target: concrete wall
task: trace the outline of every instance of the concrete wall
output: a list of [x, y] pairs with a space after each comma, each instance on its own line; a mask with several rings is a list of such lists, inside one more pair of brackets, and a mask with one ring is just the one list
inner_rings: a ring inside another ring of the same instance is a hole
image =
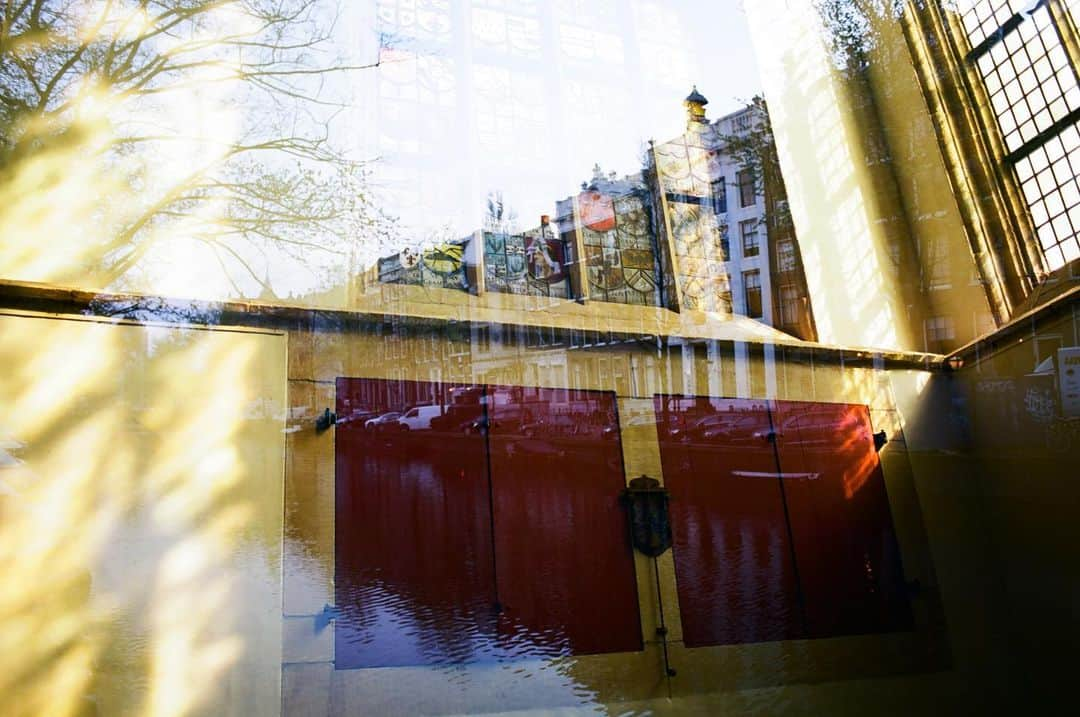
[[1080, 418], [1063, 408], [1060, 387], [1063, 372], [1070, 369], [1054, 358], [1052, 371], [1034, 371], [1047, 355], [1044, 341], [1066, 348], [1080, 346], [1080, 302], [1073, 300], [1025, 323], [1023, 332], [981, 342], [969, 354], [960, 375], [955, 399], [970, 422], [971, 451], [977, 462], [977, 480], [972, 481], [973, 500], [981, 509], [986, 546], [1002, 598], [1000, 620], [993, 635], [1008, 645], [1009, 669], [1026, 694], [1067, 699], [1071, 657], [1080, 641], [1080, 523], [1077, 512], [1080, 503]]
[[826, 45], [824, 29], [812, 3], [767, 0], [748, 4], [746, 10], [756, 47], [759, 67], [796, 234], [806, 270], [807, 286], [820, 341], [842, 345], [890, 347], [917, 350], [922, 348], [918, 316], [913, 316], [913, 298], [905, 287], [915, 266], [902, 252], [910, 244], [908, 224], [897, 183], [888, 162], [872, 93], [864, 80], [846, 75]]

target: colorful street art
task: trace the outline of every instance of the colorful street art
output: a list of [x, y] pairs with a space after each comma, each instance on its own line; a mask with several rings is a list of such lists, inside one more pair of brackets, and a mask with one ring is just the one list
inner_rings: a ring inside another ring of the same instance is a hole
[[569, 278], [566, 265], [566, 250], [563, 239], [550, 235], [551, 228], [542, 227], [520, 234], [487, 231], [483, 232], [486, 290], [498, 293], [547, 296], [555, 298], [569, 298]]
[[468, 290], [469, 286], [464, 259], [469, 240], [446, 244], [419, 251], [407, 248], [397, 254], [379, 259], [378, 264], [379, 281], [383, 283], [415, 285], [429, 287]]
[[[690, 135], [652, 148], [656, 172], [655, 184], [633, 179], [595, 183], [556, 205], [558, 220], [523, 232], [490, 229], [477, 234], [482, 244], [484, 287], [486, 292], [565, 299], [576, 298], [633, 305], [670, 306], [729, 314], [733, 311], [730, 284], [725, 265], [727, 258], [727, 228], [713, 211], [711, 178], [715, 173], [715, 156]], [[382, 282], [471, 290], [464, 262], [469, 239], [416, 252], [407, 250], [379, 261], [379, 277]], [[576, 251], [582, 252], [583, 272], [572, 270]]]

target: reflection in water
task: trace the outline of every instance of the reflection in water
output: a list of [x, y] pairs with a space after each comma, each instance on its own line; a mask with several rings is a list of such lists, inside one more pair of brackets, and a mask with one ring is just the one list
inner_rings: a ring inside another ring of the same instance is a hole
[[865, 407], [840, 404], [656, 396], [655, 401], [665, 476], [673, 494], [674, 551], [685, 639], [688, 646], [741, 643], [910, 629], [912, 625], [883, 478], [874, 448]]
[[[472, 387], [415, 382], [340, 379], [337, 412], [345, 417], [377, 413], [376, 419], [342, 421], [337, 433], [336, 667], [343, 668], [454, 664], [642, 649], [632, 559], [617, 495], [624, 485], [613, 394]], [[422, 413], [432, 414], [427, 428], [406, 422]], [[416, 411], [412, 403], [420, 397], [438, 399]]]
[[820, 637], [911, 629], [912, 622], [885, 485], [871, 433], [868, 411], [865, 406], [784, 401], [771, 402], [774, 423], [779, 427], [776, 443], [780, 466], [798, 477], [783, 479], [802, 593], [806, 604], [807, 636]]
[[441, 450], [437, 461], [409, 455], [405, 437], [396, 434], [384, 440], [359, 440], [348, 431], [338, 431], [339, 455], [358, 455], [361, 464], [351, 464], [338, 500], [338, 622], [337, 663], [339, 667], [405, 665], [463, 661], [489, 656], [483, 635], [491, 633], [495, 620], [486, 478], [480, 437], [459, 436], [463, 446], [451, 455]]
[[791, 548], [771, 444], [760, 436], [769, 431], [769, 417], [761, 402], [728, 401], [722, 406], [704, 399], [680, 399], [658, 396], [655, 401], [659, 424], [671, 427], [660, 433], [662, 463], [666, 482], [673, 495], [672, 510], [676, 571], [685, 643], [690, 646], [770, 641], [802, 637]]
[[625, 484], [615, 416], [615, 395], [609, 392], [532, 389], [489, 387], [487, 392], [491, 424], [489, 442], [494, 503], [494, 527], [499, 597], [510, 620], [499, 624], [501, 630], [568, 655], [641, 650], [641, 640], [634, 573], [625, 515], [617, 499]]

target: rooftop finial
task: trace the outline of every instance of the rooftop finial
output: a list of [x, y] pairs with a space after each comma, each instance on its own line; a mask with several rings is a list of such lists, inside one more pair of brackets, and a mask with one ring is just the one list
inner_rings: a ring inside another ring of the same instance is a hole
[[704, 105], [708, 104], [708, 100], [700, 93], [695, 85], [694, 85], [690, 94], [685, 99], [685, 103], [690, 103]]
[[705, 106], [709, 101], [700, 93], [695, 84], [690, 94], [685, 98], [684, 103], [687, 109], [688, 115], [688, 121], [702, 123], [707, 121], [705, 117]]

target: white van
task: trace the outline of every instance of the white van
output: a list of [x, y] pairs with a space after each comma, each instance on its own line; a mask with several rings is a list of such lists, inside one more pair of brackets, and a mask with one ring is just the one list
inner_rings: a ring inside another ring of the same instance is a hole
[[442, 415], [442, 408], [437, 405], [429, 405], [427, 406], [419, 406], [412, 408], [403, 415], [397, 422], [400, 430], [431, 430], [431, 420]]

